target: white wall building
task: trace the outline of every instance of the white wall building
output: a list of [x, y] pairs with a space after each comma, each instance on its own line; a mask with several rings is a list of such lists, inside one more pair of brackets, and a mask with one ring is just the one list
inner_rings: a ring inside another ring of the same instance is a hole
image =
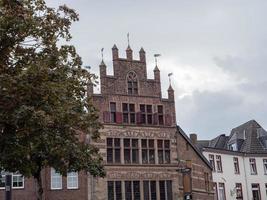
[[198, 141], [197, 145], [202, 151], [204, 155], [210, 162], [213, 167], [213, 175], [214, 187], [217, 192], [214, 199], [223, 200], [233, 200], [237, 199], [250, 200], [267, 200], [267, 133], [256, 121], [252, 120], [232, 130], [230, 136], [221, 135], [209, 141]]

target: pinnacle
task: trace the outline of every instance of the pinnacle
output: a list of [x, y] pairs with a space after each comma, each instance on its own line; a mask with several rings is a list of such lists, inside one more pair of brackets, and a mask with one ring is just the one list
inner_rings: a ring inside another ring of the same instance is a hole
[[126, 50], [127, 51], [132, 51], [132, 50], [130, 46], [129, 44]]
[[144, 49], [143, 48], [142, 46], [139, 52], [145, 53]]
[[100, 64], [100, 66], [106, 66], [103, 60], [102, 60]]
[[114, 46], [113, 45], [112, 49], [118, 49], [115, 43]]
[[170, 83], [168, 90], [169, 91], [174, 91]]
[[157, 65], [156, 65], [153, 71], [155, 72], [156, 71], [160, 71]]

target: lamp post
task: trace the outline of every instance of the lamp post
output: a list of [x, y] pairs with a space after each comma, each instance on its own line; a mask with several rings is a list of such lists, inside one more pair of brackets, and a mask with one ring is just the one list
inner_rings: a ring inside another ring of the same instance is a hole
[[5, 174], [5, 200], [11, 200], [12, 198], [12, 176], [11, 174], [7, 174], [6, 176]]

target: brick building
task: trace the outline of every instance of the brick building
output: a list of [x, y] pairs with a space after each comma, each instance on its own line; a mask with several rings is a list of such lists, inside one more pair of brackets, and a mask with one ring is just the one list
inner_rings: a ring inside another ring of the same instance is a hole
[[[45, 169], [43, 173], [44, 199], [49, 200], [117, 200], [121, 199], [132, 200], [171, 200], [184, 199], [184, 193], [192, 194], [194, 200], [213, 200], [214, 196], [212, 185], [212, 168], [206, 159], [193, 144], [180, 127], [176, 125], [174, 91], [170, 85], [168, 91], [168, 98], [162, 98], [161, 91], [160, 71], [156, 65], [154, 72], [154, 79], [147, 79], [146, 59], [145, 52], [142, 48], [139, 53], [140, 59], [134, 61], [131, 47], [126, 48], [126, 58], [120, 58], [116, 45], [112, 49], [114, 75], [107, 75], [107, 67], [102, 60], [100, 67], [101, 94], [94, 94], [92, 84], [88, 88], [88, 93], [92, 98], [94, 105], [99, 109], [100, 119], [104, 127], [101, 131], [101, 138], [94, 144], [99, 147], [104, 159], [105, 168], [107, 172], [106, 178], [94, 178], [82, 172], [63, 177], [51, 169]], [[33, 179], [25, 179], [19, 175], [13, 174], [13, 200], [35, 200], [35, 185]], [[4, 181], [0, 179], [0, 199], [4, 199]]]
[[[183, 199], [184, 192], [190, 192], [192, 186], [193, 194], [193, 199], [203, 199], [208, 200], [213, 198], [211, 167], [206, 159], [194, 146], [180, 127], [176, 127], [176, 120], [174, 91], [170, 85], [168, 89], [168, 98], [162, 98], [161, 89], [160, 71], [156, 65], [154, 71], [154, 79], [148, 79], [146, 65], [146, 56], [143, 47], [139, 52], [139, 60], [133, 60], [133, 53], [129, 45], [126, 51], [126, 58], [120, 58], [116, 44], [112, 49], [113, 65], [114, 75], [107, 75], [107, 67], [102, 60], [100, 67], [101, 94], [94, 94], [92, 84], [88, 89], [88, 94], [92, 96], [93, 102], [100, 112], [100, 119], [103, 123], [104, 127], [101, 131], [101, 139], [95, 143], [101, 150], [104, 160], [107, 173], [106, 178], [92, 178], [88, 181], [91, 186], [91, 194], [89, 199], [93, 200], [120, 199], [162, 200]], [[190, 173], [181, 173], [185, 167], [192, 169]]]

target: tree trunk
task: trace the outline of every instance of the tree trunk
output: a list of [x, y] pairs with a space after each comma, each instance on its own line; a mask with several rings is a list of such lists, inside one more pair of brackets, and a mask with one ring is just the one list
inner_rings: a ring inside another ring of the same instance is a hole
[[37, 174], [34, 176], [36, 183], [36, 190], [37, 200], [43, 200], [43, 188], [42, 183], [41, 170], [39, 170]]

